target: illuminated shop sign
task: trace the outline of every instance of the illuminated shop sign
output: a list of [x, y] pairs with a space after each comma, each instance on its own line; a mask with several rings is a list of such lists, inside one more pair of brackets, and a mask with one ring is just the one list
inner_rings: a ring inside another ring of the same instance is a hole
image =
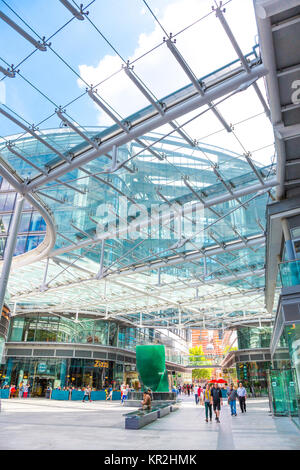
[[99, 360], [95, 360], [94, 363], [94, 367], [103, 368], [108, 368], [108, 362], [101, 361]]

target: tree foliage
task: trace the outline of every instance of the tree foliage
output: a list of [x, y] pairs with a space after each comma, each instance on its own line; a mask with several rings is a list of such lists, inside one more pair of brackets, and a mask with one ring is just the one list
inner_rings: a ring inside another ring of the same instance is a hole
[[213, 370], [205, 368], [206, 369], [193, 369], [192, 372], [192, 378], [195, 379], [203, 379], [207, 380], [211, 378]]
[[[189, 362], [194, 363], [201, 366], [201, 362], [205, 363], [205, 365], [208, 365], [212, 363], [212, 361], [208, 360], [205, 356], [203, 349], [204, 348], [200, 345], [201, 346], [196, 346], [189, 349], [190, 359], [189, 357]], [[213, 371], [213, 369], [208, 368], [204, 368], [202, 369], [193, 369], [192, 372], [192, 378], [197, 379], [202, 379], [206, 380], [211, 378]]]

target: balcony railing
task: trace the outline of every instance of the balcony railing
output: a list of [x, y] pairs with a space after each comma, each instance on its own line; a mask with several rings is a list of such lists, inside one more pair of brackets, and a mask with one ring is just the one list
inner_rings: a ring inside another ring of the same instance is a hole
[[281, 284], [282, 287], [289, 287], [293, 286], [300, 285], [300, 259], [298, 260], [286, 261], [279, 264], [279, 272]]

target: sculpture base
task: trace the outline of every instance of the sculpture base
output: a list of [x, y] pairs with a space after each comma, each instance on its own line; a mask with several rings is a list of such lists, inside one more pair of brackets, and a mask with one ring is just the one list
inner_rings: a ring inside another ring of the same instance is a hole
[[[171, 403], [175, 403], [177, 400], [177, 393], [175, 392], [152, 392], [152, 406], [155, 406], [155, 404], [162, 404], [167, 402]], [[129, 391], [127, 400], [124, 401], [124, 406], [130, 407], [140, 407], [141, 405], [141, 401], [143, 401], [143, 392], [130, 392]]]

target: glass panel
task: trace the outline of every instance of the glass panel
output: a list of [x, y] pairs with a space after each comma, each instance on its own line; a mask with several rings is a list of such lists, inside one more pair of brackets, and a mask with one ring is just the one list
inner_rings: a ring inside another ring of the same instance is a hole
[[7, 194], [0, 194], [0, 211], [12, 211], [14, 207], [15, 197], [16, 199], [16, 194], [14, 193], [9, 193]]
[[12, 215], [2, 215], [0, 218], [0, 232], [3, 233], [8, 233], [9, 229], [9, 227]]
[[109, 345], [111, 346], [115, 346], [116, 348], [117, 344], [118, 332], [118, 327], [116, 323], [110, 322], [109, 325]]
[[298, 261], [290, 261], [284, 262], [279, 264], [279, 270], [281, 282], [282, 287], [288, 287], [300, 284], [300, 260], [296, 260]]
[[29, 226], [31, 218], [31, 212], [29, 213], [24, 213], [22, 214], [20, 223], [18, 232], [21, 233], [30, 231], [29, 230]]
[[268, 348], [270, 346], [270, 342], [272, 333], [272, 327], [251, 328], [247, 327], [237, 328], [238, 348], [241, 349]]
[[38, 213], [34, 212], [32, 215], [32, 218], [30, 222], [29, 231], [45, 231], [46, 229], [46, 224], [44, 220]]
[[14, 256], [17, 256], [23, 254], [25, 251], [26, 244], [27, 238], [27, 236], [18, 236], [17, 239], [16, 247], [14, 252]]
[[19, 317], [21, 318], [16, 318], [12, 320], [11, 321], [10, 326], [9, 341], [22, 341], [24, 327], [24, 323], [25, 321], [24, 317]]
[[280, 371], [270, 371], [270, 386], [272, 394], [272, 403], [275, 416], [285, 416], [288, 414], [288, 410], [285, 389], [285, 385], [284, 378]]

